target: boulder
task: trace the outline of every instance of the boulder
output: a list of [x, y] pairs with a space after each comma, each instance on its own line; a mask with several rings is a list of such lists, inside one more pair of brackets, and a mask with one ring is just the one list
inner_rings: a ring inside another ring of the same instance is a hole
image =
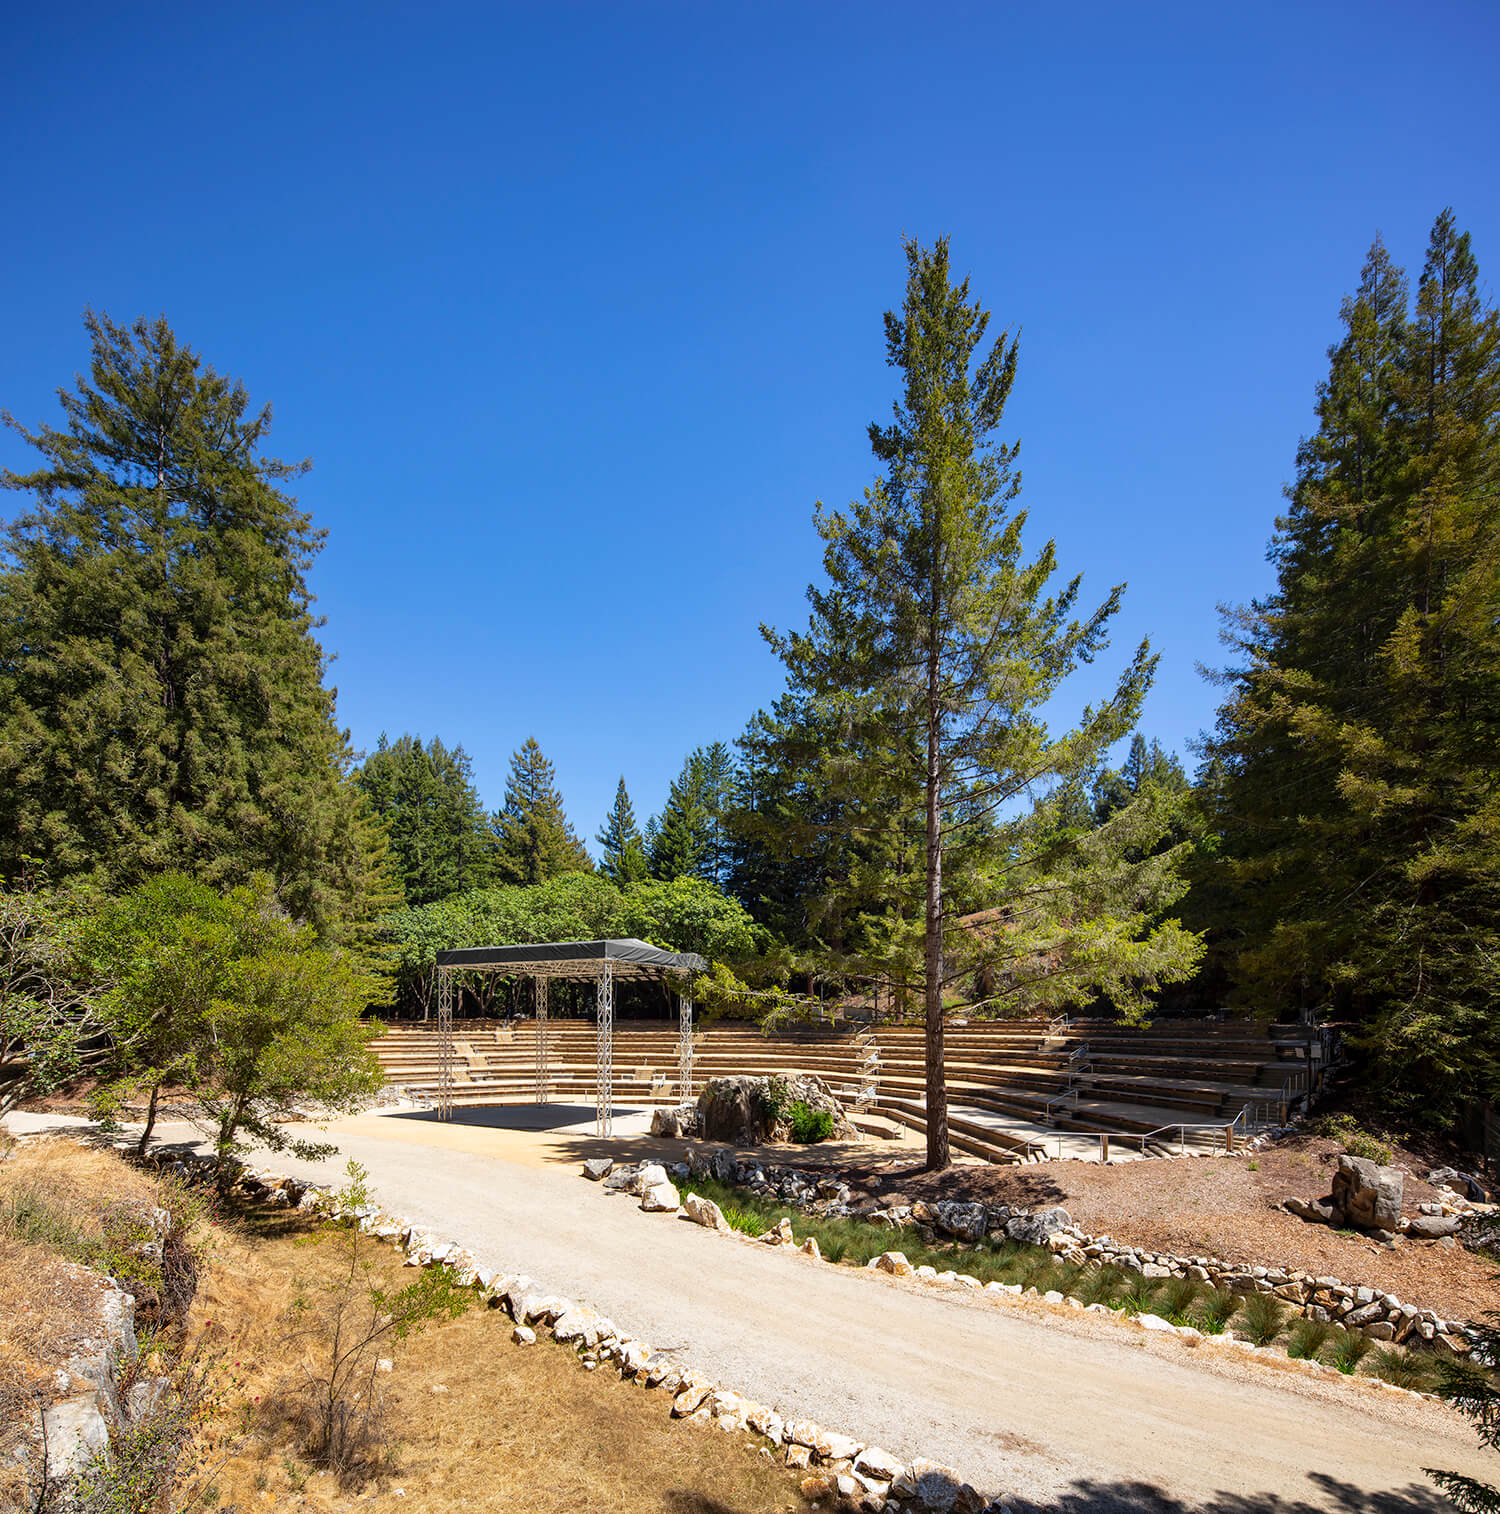
[[914, 1275], [915, 1269], [905, 1255], [899, 1251], [888, 1251], [871, 1260], [866, 1267], [871, 1270], [879, 1270], [898, 1277], [909, 1277]]
[[697, 1194], [688, 1193], [682, 1201], [684, 1217], [697, 1224], [720, 1231], [727, 1231], [731, 1229], [719, 1206], [713, 1201]]
[[676, 1212], [680, 1203], [679, 1193], [675, 1186], [663, 1176], [661, 1181], [643, 1190], [639, 1207], [646, 1212]]
[[680, 1138], [692, 1135], [696, 1129], [698, 1120], [697, 1110], [691, 1103], [676, 1107], [655, 1109], [651, 1115], [650, 1132], [652, 1136], [667, 1138]]
[[904, 1470], [902, 1463], [878, 1446], [868, 1446], [855, 1458], [854, 1466], [855, 1471], [878, 1481], [888, 1482], [901, 1475]]
[[609, 1176], [615, 1166], [611, 1158], [594, 1158], [584, 1161], [582, 1168], [583, 1175], [591, 1181], [600, 1181]]
[[710, 1080], [697, 1101], [698, 1133], [706, 1140], [749, 1146], [791, 1139], [790, 1108], [796, 1101], [829, 1113], [833, 1121], [832, 1139], [855, 1140], [859, 1134], [849, 1123], [842, 1105], [822, 1079], [812, 1074], [795, 1073], [775, 1078], [739, 1075]]
[[1458, 1216], [1447, 1216], [1419, 1214], [1411, 1219], [1405, 1233], [1410, 1237], [1421, 1239], [1437, 1239], [1458, 1234], [1463, 1224]]
[[1404, 1197], [1404, 1176], [1397, 1168], [1381, 1166], [1370, 1160], [1344, 1154], [1339, 1157], [1333, 1180], [1332, 1204], [1346, 1222], [1359, 1228], [1395, 1230], [1400, 1220]]
[[1283, 1209], [1308, 1223], [1335, 1224], [1336, 1216], [1332, 1203], [1327, 1201], [1309, 1201], [1294, 1196], [1283, 1199]]
[[1014, 1216], [1006, 1222], [1005, 1233], [1010, 1239], [1022, 1244], [1041, 1246], [1046, 1245], [1050, 1237], [1071, 1224], [1071, 1216], [1065, 1208], [1055, 1207], [1037, 1211], [1030, 1214]]
[[970, 1244], [976, 1244], [984, 1239], [988, 1226], [988, 1214], [984, 1205], [980, 1203], [965, 1203], [949, 1200], [938, 1202], [930, 1206], [933, 1220], [937, 1228], [945, 1233]]
[[110, 1442], [109, 1427], [93, 1392], [65, 1399], [49, 1407], [43, 1414], [43, 1426], [46, 1449], [46, 1474], [49, 1480], [63, 1481], [78, 1477], [99, 1456], [108, 1451]]

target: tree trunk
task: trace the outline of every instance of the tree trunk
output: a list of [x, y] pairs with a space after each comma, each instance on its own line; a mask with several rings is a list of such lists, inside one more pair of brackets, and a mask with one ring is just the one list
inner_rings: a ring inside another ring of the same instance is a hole
[[144, 1158], [155, 1125], [160, 1084], [152, 1083], [144, 1126], [136, 1150], [136, 1158]]
[[927, 1170], [941, 1171], [951, 1164], [944, 1066], [942, 888], [941, 761], [938, 698], [938, 661], [935, 647], [928, 657], [928, 739], [926, 791], [925, 1006], [925, 1057]]

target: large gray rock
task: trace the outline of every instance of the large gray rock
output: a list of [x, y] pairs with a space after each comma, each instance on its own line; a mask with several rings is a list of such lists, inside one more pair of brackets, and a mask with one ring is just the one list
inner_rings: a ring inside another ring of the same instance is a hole
[[988, 1216], [985, 1206], [980, 1203], [964, 1203], [947, 1199], [929, 1206], [937, 1228], [949, 1235], [971, 1244], [976, 1244], [984, 1239], [988, 1225]]
[[[696, 1111], [701, 1139], [750, 1146], [791, 1139], [790, 1106], [798, 1101], [813, 1109], [826, 1111], [833, 1119], [832, 1139], [855, 1140], [859, 1135], [847, 1119], [842, 1105], [821, 1078], [808, 1074], [791, 1074], [778, 1078], [739, 1075], [711, 1080], [699, 1098]], [[772, 1082], [782, 1085], [773, 1091]]]
[[1419, 1239], [1437, 1239], [1458, 1234], [1463, 1224], [1458, 1216], [1425, 1215], [1419, 1214], [1410, 1220], [1406, 1234], [1411, 1237]]
[[91, 1393], [65, 1399], [48, 1407], [43, 1416], [46, 1445], [46, 1471], [48, 1478], [60, 1482], [77, 1477], [109, 1449], [109, 1427], [95, 1396]]
[[1370, 1160], [1344, 1154], [1339, 1157], [1333, 1180], [1332, 1201], [1346, 1223], [1362, 1228], [1395, 1231], [1400, 1221], [1404, 1197], [1404, 1175], [1395, 1168], [1381, 1166]]
[[1014, 1216], [1006, 1223], [1005, 1232], [1010, 1239], [1022, 1244], [1041, 1246], [1046, 1245], [1049, 1237], [1071, 1224], [1071, 1216], [1065, 1208], [1055, 1207], [1037, 1211], [1027, 1215]]

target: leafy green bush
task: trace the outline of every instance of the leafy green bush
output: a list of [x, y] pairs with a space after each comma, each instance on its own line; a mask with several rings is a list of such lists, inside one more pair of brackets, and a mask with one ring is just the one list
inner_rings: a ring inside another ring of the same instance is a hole
[[1373, 1161], [1380, 1165], [1388, 1165], [1392, 1158], [1392, 1149], [1388, 1137], [1383, 1138], [1365, 1130], [1347, 1113], [1324, 1117], [1315, 1127], [1316, 1133], [1340, 1144], [1348, 1155]]
[[799, 1100], [791, 1104], [790, 1113], [792, 1140], [805, 1144], [814, 1144], [828, 1139], [833, 1134], [833, 1118], [830, 1111], [812, 1108], [803, 1101]]
[[1247, 1295], [1238, 1315], [1238, 1327], [1254, 1345], [1263, 1346], [1271, 1344], [1280, 1333], [1287, 1313], [1287, 1304], [1273, 1293], [1256, 1293]]

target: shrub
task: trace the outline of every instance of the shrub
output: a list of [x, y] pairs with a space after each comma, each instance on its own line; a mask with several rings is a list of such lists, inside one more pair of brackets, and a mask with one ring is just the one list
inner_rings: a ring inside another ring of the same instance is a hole
[[1246, 1296], [1238, 1317], [1238, 1327], [1256, 1346], [1270, 1345], [1280, 1333], [1287, 1313], [1287, 1304], [1272, 1293], [1256, 1293]]
[[1316, 1361], [1321, 1360], [1323, 1352], [1335, 1334], [1335, 1327], [1328, 1322], [1305, 1318], [1296, 1321], [1291, 1328], [1287, 1353], [1289, 1357]]
[[1119, 1294], [1119, 1301], [1128, 1314], [1153, 1313], [1157, 1293], [1161, 1285], [1158, 1280], [1146, 1278], [1142, 1273], [1133, 1271]]
[[1365, 1130], [1347, 1113], [1326, 1117], [1317, 1124], [1315, 1133], [1339, 1143], [1348, 1155], [1373, 1161], [1380, 1165], [1388, 1165], [1393, 1157], [1388, 1138], [1382, 1138]]
[[1190, 1312], [1201, 1291], [1201, 1285], [1192, 1279], [1174, 1278], [1166, 1283], [1159, 1294], [1158, 1311], [1173, 1324], [1183, 1325], [1192, 1323]]
[[1352, 1375], [1374, 1345], [1373, 1339], [1362, 1331], [1340, 1328], [1336, 1333], [1330, 1353], [1331, 1364], [1344, 1375]]
[[1419, 1391], [1430, 1391], [1435, 1385], [1435, 1374], [1431, 1365], [1412, 1353], [1396, 1346], [1378, 1348], [1372, 1353], [1371, 1368], [1373, 1374], [1396, 1386]]
[[1206, 1334], [1221, 1334], [1240, 1307], [1240, 1297], [1228, 1288], [1209, 1288], [1199, 1299], [1191, 1322]]
[[830, 1111], [812, 1108], [803, 1101], [797, 1100], [790, 1105], [791, 1134], [794, 1141], [805, 1144], [814, 1144], [828, 1139], [833, 1134], [833, 1118]]
[[1099, 1268], [1087, 1270], [1076, 1285], [1075, 1296], [1086, 1304], [1099, 1303], [1112, 1306], [1124, 1280], [1124, 1272], [1113, 1265]]

